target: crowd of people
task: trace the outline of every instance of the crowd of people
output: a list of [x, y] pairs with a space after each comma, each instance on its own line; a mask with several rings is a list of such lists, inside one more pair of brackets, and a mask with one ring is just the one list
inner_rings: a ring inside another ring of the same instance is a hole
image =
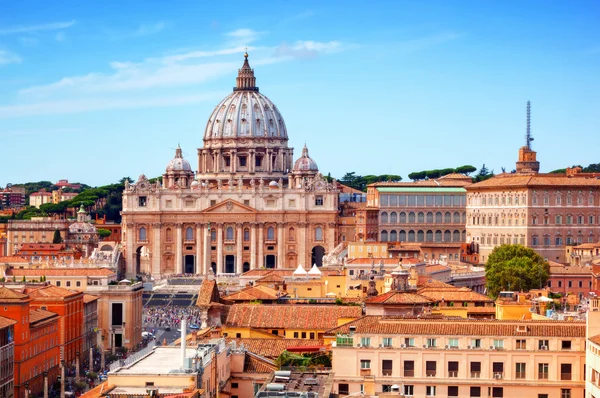
[[147, 306], [143, 308], [143, 318], [145, 329], [154, 328], [179, 327], [182, 319], [186, 318], [188, 325], [201, 325], [201, 318], [200, 309], [196, 307], [183, 307], [171, 306], [161, 307]]

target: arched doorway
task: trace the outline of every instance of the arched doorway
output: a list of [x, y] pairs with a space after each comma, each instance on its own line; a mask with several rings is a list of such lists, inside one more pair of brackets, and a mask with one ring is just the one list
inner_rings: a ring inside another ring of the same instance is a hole
[[185, 255], [184, 258], [184, 273], [187, 274], [194, 274], [195, 262], [195, 256], [193, 255]]
[[150, 270], [149, 266], [150, 258], [148, 248], [145, 246], [140, 246], [136, 249], [135, 262], [135, 267], [134, 272], [137, 277], [142, 271], [147, 272]]
[[319, 267], [321, 267], [323, 263], [322, 262], [323, 257], [325, 253], [325, 249], [321, 246], [316, 246], [312, 248], [311, 257], [311, 264], [315, 264]]
[[229, 273], [231, 274], [235, 273], [235, 256], [233, 255], [226, 255], [225, 258], [225, 273]]
[[276, 256], [271, 254], [265, 256], [265, 267], [268, 268], [276, 268]]
[[250, 266], [249, 262], [244, 262], [243, 265], [243, 272], [246, 272], [250, 270]]
[[211, 262], [211, 267], [213, 274], [215, 274], [216, 276], [217, 271], [217, 269], [216, 271], [217, 266], [216, 262]]

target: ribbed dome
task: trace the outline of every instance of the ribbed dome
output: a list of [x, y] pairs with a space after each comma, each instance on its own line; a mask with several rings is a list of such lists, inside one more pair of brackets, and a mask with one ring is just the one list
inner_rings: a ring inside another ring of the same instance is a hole
[[192, 170], [190, 164], [187, 160], [183, 159], [182, 154], [181, 148], [178, 147], [176, 150], [175, 158], [172, 159], [167, 166], [166, 170], [169, 171], [190, 171]]
[[302, 151], [302, 154], [300, 158], [295, 161], [293, 169], [294, 172], [311, 171], [318, 172], [318, 167], [315, 161], [309, 156], [307, 146], [305, 145]]
[[250, 138], [265, 137], [283, 139], [288, 139], [284, 120], [277, 108], [267, 97], [260, 93], [255, 84], [254, 72], [249, 65], [246, 53], [243, 67], [239, 70], [234, 91], [217, 105], [209, 118], [204, 135], [204, 140], [224, 138]]

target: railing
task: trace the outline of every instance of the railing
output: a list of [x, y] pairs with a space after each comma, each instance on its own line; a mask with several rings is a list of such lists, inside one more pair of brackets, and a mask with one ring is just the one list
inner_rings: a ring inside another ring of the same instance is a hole
[[517, 379], [525, 379], [526, 377], [526, 373], [524, 372], [516, 372], [515, 377]]
[[549, 374], [544, 372], [540, 373], [538, 373], [538, 379], [541, 380], [548, 380], [549, 376]]
[[426, 377], [435, 377], [437, 372], [435, 371], [437, 370], [426, 370]]
[[392, 370], [390, 369], [383, 369], [382, 372], [382, 376], [392, 376]]
[[473, 378], [480, 378], [481, 374], [481, 372], [470, 372], [470, 377]]
[[413, 370], [404, 370], [403, 375], [404, 373], [404, 377], [414, 377], [415, 375], [415, 371]]
[[572, 373], [561, 373], [561, 380], [572, 380]]
[[458, 371], [449, 371], [448, 373], [448, 377], [450, 378], [454, 378], [458, 377]]
[[128, 366], [138, 361], [152, 352], [155, 346], [155, 342], [150, 342], [148, 346], [139, 351], [132, 354], [127, 358], [123, 360], [119, 359], [115, 361], [109, 365], [109, 370], [114, 371], [122, 367]]

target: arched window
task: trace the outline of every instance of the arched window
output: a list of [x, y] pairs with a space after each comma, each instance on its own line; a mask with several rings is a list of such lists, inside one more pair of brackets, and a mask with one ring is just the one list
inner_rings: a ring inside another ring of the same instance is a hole
[[168, 242], [172, 242], [172, 230], [171, 228], [167, 228], [166, 231], [166, 241]]
[[435, 221], [436, 223], [441, 224], [442, 222], [442, 213], [440, 212], [436, 212], [435, 217]]
[[234, 238], [234, 231], [232, 227], [227, 227], [226, 230], [226, 240], [233, 240]]
[[405, 212], [401, 212], [399, 218], [399, 223], [402, 224], [406, 223], [406, 214]]
[[424, 214], [423, 212], [419, 212], [418, 215], [418, 223], [424, 223]]
[[425, 241], [426, 240], [428, 242], [433, 242], [433, 232], [430, 230], [429, 229], [426, 233]]
[[381, 232], [381, 241], [383, 242], [387, 242], [388, 240], [388, 232], [384, 230], [384, 231]]
[[192, 241], [194, 239], [193, 230], [191, 227], [187, 227], [186, 229], [185, 240], [190, 241]]
[[403, 230], [402, 229], [399, 233], [399, 241], [401, 242], [405, 242], [406, 240], [406, 232]]
[[433, 223], [433, 214], [432, 212], [428, 212], [426, 216], [427, 223]]
[[392, 224], [396, 224], [397, 222], [397, 214], [396, 212], [392, 212], [390, 215], [390, 223]]
[[388, 213], [386, 212], [382, 212], [381, 215], [381, 224], [387, 224], [388, 222]]
[[145, 227], [141, 227], [139, 230], [139, 240], [141, 241], [145, 241], [147, 238], [146, 229]]
[[408, 234], [408, 242], [415, 242], [415, 232], [412, 230], [410, 230]]
[[458, 212], [454, 212], [453, 217], [453, 222], [456, 223], [460, 223], [460, 214]]
[[450, 212], [446, 212], [444, 215], [444, 223], [451, 223], [452, 219], [451, 221], [451, 214]]
[[463, 212], [462, 215], [461, 219], [462, 218], [461, 222], [462, 224], [466, 224], [466, 212]]
[[424, 240], [424, 231], [420, 230], [417, 233], [417, 242], [423, 242]]
[[395, 231], [391, 231], [390, 234], [390, 242], [396, 242], [397, 240], [397, 232]]
[[274, 229], [273, 227], [269, 227], [267, 230], [267, 240], [273, 240], [275, 239], [274, 234]]
[[436, 230], [435, 235], [435, 242], [442, 242], [442, 231], [438, 230]]
[[289, 228], [288, 237], [289, 241], [294, 241], [295, 239], [295, 230], [292, 226], [292, 228]]
[[466, 231], [462, 231], [462, 242], [466, 242]]
[[408, 222], [411, 223], [415, 223], [415, 214], [414, 212], [410, 212], [408, 215]]
[[444, 233], [444, 242], [451, 242], [452, 240], [451, 236], [451, 232], [448, 230], [447, 229]]
[[323, 239], [323, 232], [321, 227], [316, 227], [315, 230], [315, 240], [318, 241], [322, 241]]

